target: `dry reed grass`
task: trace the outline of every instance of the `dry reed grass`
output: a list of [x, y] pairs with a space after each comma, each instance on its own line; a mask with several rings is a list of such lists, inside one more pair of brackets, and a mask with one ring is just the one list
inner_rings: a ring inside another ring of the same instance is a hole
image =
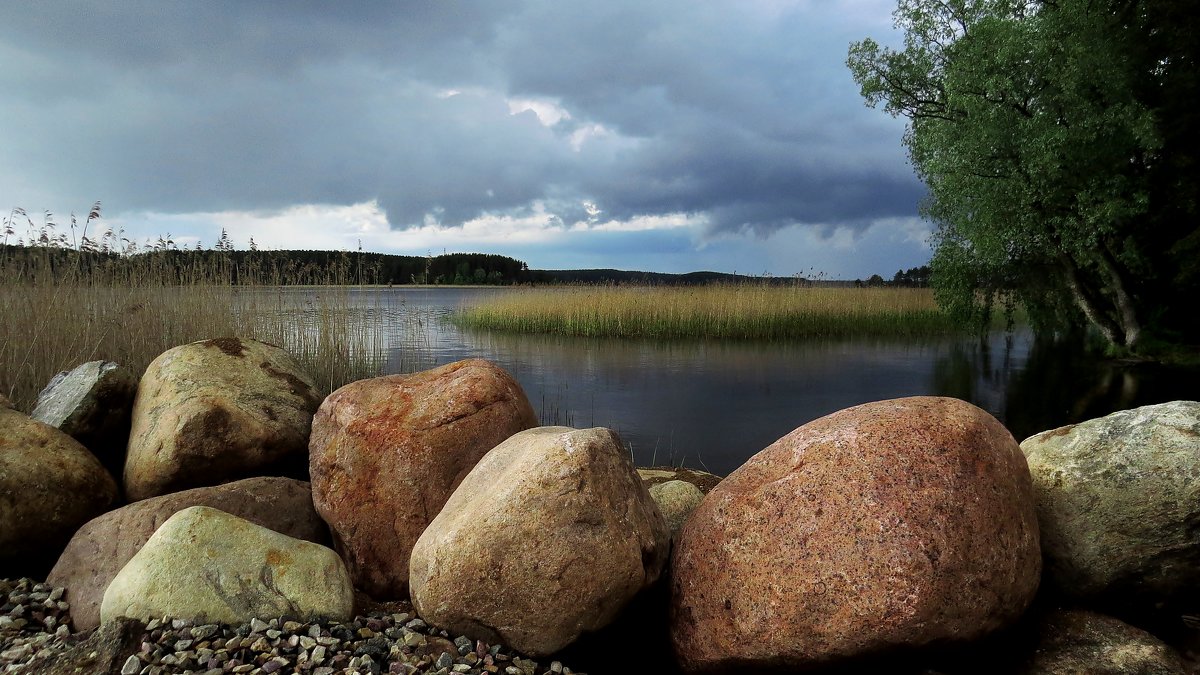
[[294, 295], [242, 276], [250, 285], [230, 286], [228, 271], [219, 263], [191, 271], [181, 284], [177, 271], [158, 266], [153, 260], [121, 259], [122, 264], [89, 268], [64, 266], [62, 252], [50, 248], [39, 255], [0, 256], [0, 391], [26, 412], [31, 410], [42, 387], [57, 373], [90, 360], [112, 360], [140, 374], [151, 360], [167, 349], [193, 341], [231, 335], [254, 338], [284, 347], [314, 376], [323, 395], [347, 382], [378, 374], [384, 362], [383, 320], [350, 300], [350, 287], [325, 287], [308, 294], [306, 302], [298, 303]]
[[462, 327], [518, 332], [596, 337], [782, 339], [863, 336], [929, 336], [956, 332], [960, 329], [939, 310], [930, 289], [775, 286], [763, 284], [720, 284], [698, 287], [648, 287], [606, 286], [519, 290], [461, 310], [454, 319]]

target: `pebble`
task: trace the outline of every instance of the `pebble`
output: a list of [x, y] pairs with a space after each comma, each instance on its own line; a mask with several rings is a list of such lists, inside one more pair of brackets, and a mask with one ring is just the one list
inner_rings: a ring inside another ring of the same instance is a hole
[[[361, 675], [438, 675], [504, 673], [511, 675], [572, 674], [557, 661], [544, 668], [506, 648], [434, 628], [411, 612], [361, 615], [348, 623], [310, 623], [262, 617], [239, 626], [209, 624], [195, 625], [190, 621], [165, 616], [147, 622], [139, 650], [122, 665], [120, 675], [187, 673], [198, 675], [301, 673], [328, 675], [357, 672]], [[12, 672], [38, 672], [39, 653], [77, 643], [80, 638], [70, 634], [70, 614], [63, 590], [26, 579], [0, 581], [0, 675]], [[432, 651], [432, 645], [444, 645], [444, 650]]]

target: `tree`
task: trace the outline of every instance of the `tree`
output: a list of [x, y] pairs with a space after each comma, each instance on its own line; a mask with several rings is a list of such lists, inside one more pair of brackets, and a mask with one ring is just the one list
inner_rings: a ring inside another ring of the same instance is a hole
[[1027, 308], [1036, 330], [1057, 330], [1087, 321], [1116, 347], [1136, 352], [1148, 321], [1179, 329], [1178, 281], [1197, 266], [1185, 244], [1198, 238], [1195, 203], [1179, 205], [1170, 186], [1195, 191], [1195, 152], [1170, 135], [1182, 116], [1195, 116], [1191, 104], [1180, 106], [1179, 97], [1194, 95], [1194, 51], [1185, 26], [1164, 21], [1170, 0], [901, 0], [893, 18], [905, 35], [903, 49], [889, 49], [869, 39], [851, 45], [848, 64], [868, 104], [910, 120], [904, 139], [914, 167], [930, 191], [921, 211], [936, 224], [932, 279], [940, 303], [961, 319], [987, 322], [997, 301], [1011, 309], [1018, 300]]

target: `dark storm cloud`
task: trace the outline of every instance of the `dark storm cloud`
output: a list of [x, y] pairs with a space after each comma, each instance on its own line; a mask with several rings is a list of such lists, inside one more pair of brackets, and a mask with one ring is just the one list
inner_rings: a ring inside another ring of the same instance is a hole
[[[8, 161], [0, 176], [11, 189], [43, 190], [32, 198], [106, 201], [117, 208], [173, 212], [276, 208], [299, 203], [347, 204], [377, 199], [396, 228], [417, 225], [429, 218], [452, 226], [485, 213], [521, 213], [538, 200], [568, 223], [585, 218], [581, 201], [593, 201], [609, 220], [670, 213], [705, 214], [713, 231], [750, 229], [762, 233], [793, 223], [862, 226], [880, 217], [912, 215], [922, 189], [903, 161], [897, 123], [863, 107], [842, 63], [848, 42], [886, 26], [890, 3], [799, 2], [788, 11], [772, 11], [772, 3], [616, 2], [202, 3], [12, 3], [0, 11], [0, 133]], [[550, 127], [530, 112], [512, 115], [506, 98], [555, 102], [571, 116]], [[29, 204], [30, 194], [4, 194], [9, 199]]]

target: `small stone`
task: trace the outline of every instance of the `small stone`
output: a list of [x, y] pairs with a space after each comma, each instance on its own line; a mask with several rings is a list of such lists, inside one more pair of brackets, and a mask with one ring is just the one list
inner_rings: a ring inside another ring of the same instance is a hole
[[317, 638], [321, 637], [322, 630], [320, 625], [315, 624], [310, 626], [308, 631], [308, 635], [313, 638]]
[[407, 613], [392, 614], [392, 619], [395, 624], [403, 624], [410, 620], [411, 616]]
[[171, 625], [174, 630], [180, 630], [190, 625], [190, 622], [184, 619], [175, 619], [171, 621]]
[[317, 643], [316, 639], [306, 635], [304, 636], [296, 636], [300, 647], [305, 650], [309, 650], [313, 648]]
[[557, 661], [553, 661], [550, 665], [550, 671], [553, 673], [563, 673], [563, 666], [561, 662]]
[[273, 673], [277, 671], [282, 667], [280, 663], [274, 660], [270, 660], [263, 664], [261, 668], [263, 673]]
[[538, 667], [538, 662], [529, 659], [515, 658], [513, 660], [513, 664], [522, 670], [531, 675], [537, 671]]
[[250, 650], [258, 652], [266, 652], [270, 650], [271, 646], [265, 637], [260, 637], [250, 645]]
[[416, 631], [422, 631], [428, 629], [428, 625], [423, 619], [418, 618], [410, 621], [405, 624], [405, 627], [411, 630]]
[[192, 645], [194, 641], [190, 639], [178, 640], [174, 645], [174, 650], [177, 652], [183, 652], [188, 650]]
[[283, 630], [288, 633], [295, 633], [300, 630], [304, 625], [300, 623], [295, 621], [288, 621], [283, 624]]
[[266, 637], [271, 640], [276, 640], [282, 636], [282, 632], [276, 629], [270, 629], [265, 632]]
[[425, 643], [425, 636], [419, 633], [411, 632], [405, 635], [403, 639], [404, 644], [409, 647], [416, 647]]
[[266, 631], [270, 628], [269, 624], [257, 618], [252, 618], [250, 622], [250, 628], [253, 633], [261, 633]]
[[438, 668], [447, 668], [454, 664], [454, 658], [447, 652], [443, 652], [438, 657], [434, 665]]
[[467, 664], [463, 663], [459, 663], [452, 666], [452, 671], [459, 673], [465, 673], [471, 671], [471, 666]]
[[512, 666], [506, 667], [504, 672], [508, 675], [525, 675], [522, 669]]
[[136, 655], [130, 655], [124, 664], [120, 672], [120, 675], [137, 675], [142, 668], [141, 662]]
[[331, 667], [319, 667], [312, 671], [312, 675], [333, 675], [335, 669]]
[[245, 664], [234, 667], [231, 672], [236, 673], [248, 673], [255, 670], [256, 666], [253, 664]]
[[311, 660], [315, 663], [321, 663], [325, 658], [326, 654], [326, 650], [325, 646], [321, 646], [319, 645], [312, 650], [311, 655]]

